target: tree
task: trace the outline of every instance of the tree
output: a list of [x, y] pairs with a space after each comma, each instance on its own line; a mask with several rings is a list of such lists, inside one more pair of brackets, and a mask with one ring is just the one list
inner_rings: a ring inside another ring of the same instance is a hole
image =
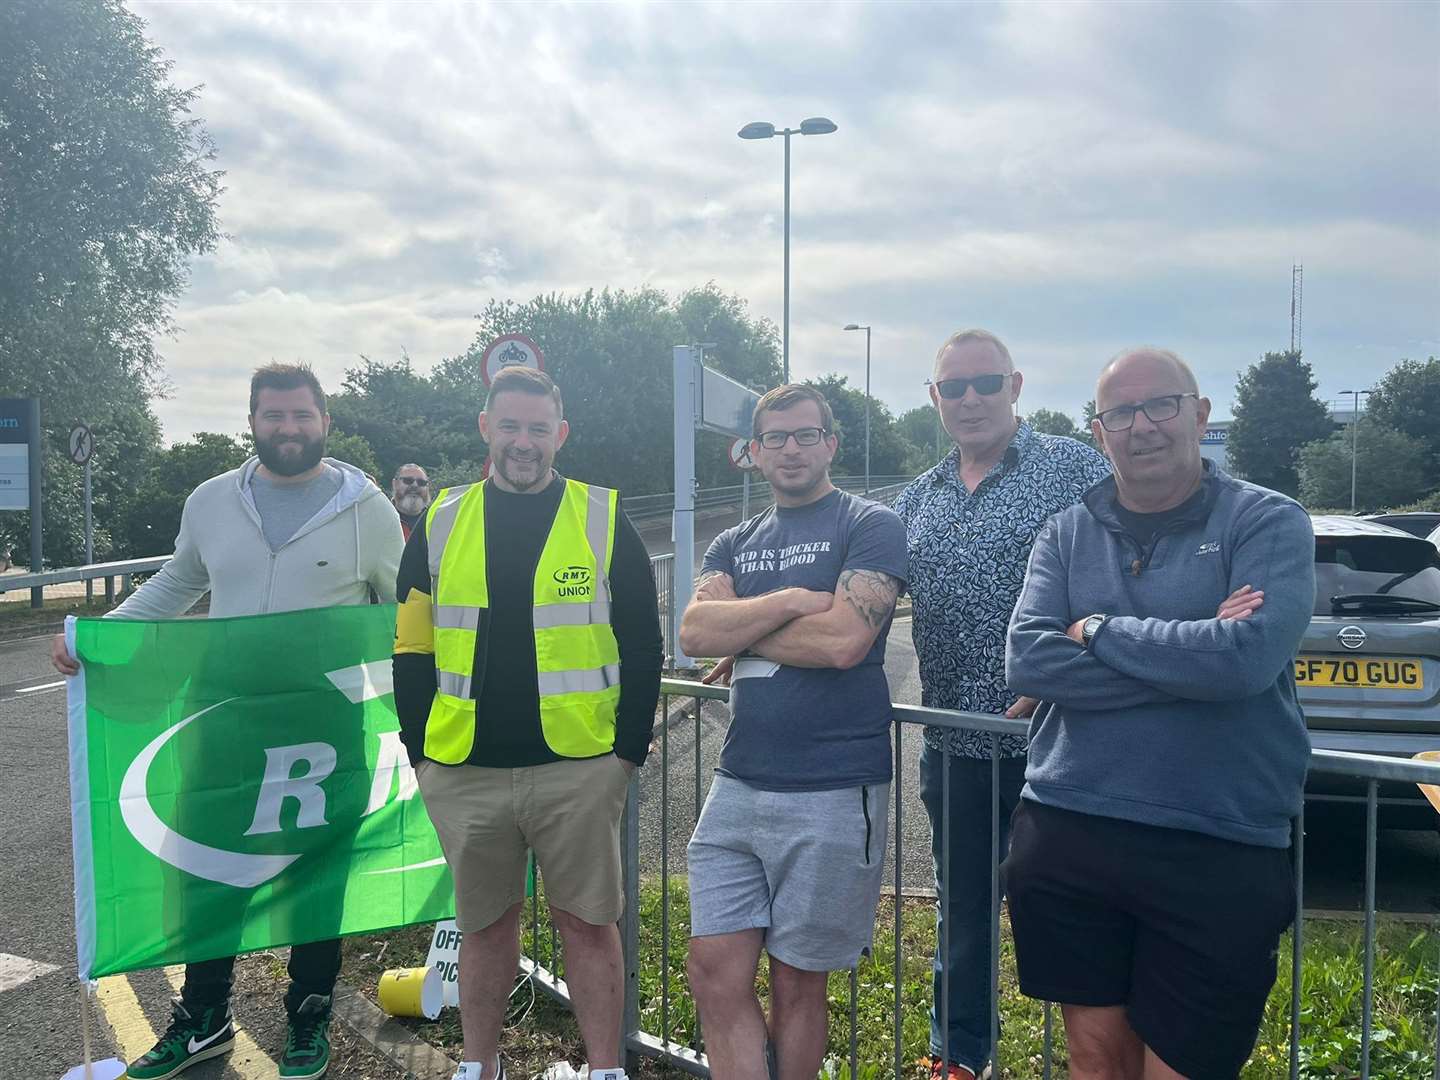
[[1299, 350], [1282, 352], [1267, 352], [1262, 360], [1240, 375], [1236, 390], [1234, 418], [1227, 435], [1227, 456], [1236, 473], [1249, 481], [1294, 496], [1299, 493], [1298, 456], [1301, 447], [1332, 434], [1334, 426], [1324, 405], [1313, 395], [1317, 384], [1309, 364], [1303, 361]]
[[1433, 356], [1424, 362], [1403, 359], [1380, 379], [1368, 399], [1362, 424], [1361, 439], [1364, 446], [1365, 429], [1372, 420], [1409, 435], [1425, 444], [1427, 452], [1427, 466], [1432, 477], [1440, 477], [1440, 362]]
[[1395, 507], [1413, 502], [1436, 486], [1436, 477], [1427, 470], [1428, 447], [1422, 440], [1367, 418], [1360, 422], [1358, 447], [1355, 443], [1355, 425], [1304, 446], [1299, 454], [1300, 498], [1311, 509], [1349, 507], [1351, 496], [1352, 446], [1354, 451], [1356, 511], [1368, 511]]
[[1097, 416], [1097, 409], [1096, 402], [1093, 398], [1086, 401], [1082, 410], [1082, 419], [1078, 427], [1077, 439], [1082, 442], [1098, 450], [1100, 448], [1094, 436], [1091, 423]]
[[908, 446], [906, 459], [901, 471], [908, 475], [917, 475], [937, 463], [948, 451], [952, 444], [941, 423], [938, 414], [932, 403], [906, 410], [896, 421], [896, 429], [902, 441]]
[[[147, 402], [161, 387], [161, 366], [154, 339], [172, 329], [171, 310], [186, 281], [190, 257], [213, 249], [218, 237], [215, 215], [221, 174], [208, 167], [214, 152], [201, 122], [189, 114], [198, 94], [169, 83], [170, 66], [144, 37], [144, 24], [115, 0], [12, 0], [0, 6], [0, 396], [40, 396], [47, 444], [45, 499], [47, 550], [54, 561], [76, 559], [72, 490], [76, 475], [59, 468], [69, 427], [79, 420], [116, 435], [113, 445], [142, 433], [150, 438], [141, 456], [158, 449], [158, 429]], [[11, 540], [18, 554], [27, 550], [28, 514], [0, 518], [0, 541]], [[101, 489], [97, 474], [96, 505], [124, 498], [120, 489]], [[133, 470], [147, 462], [131, 458], [121, 482], [134, 489]]]
[[116, 543], [127, 557], [142, 557], [170, 553], [178, 533], [184, 501], [202, 482], [242, 464], [250, 454], [248, 439], [211, 432], [199, 432], [188, 441], [178, 443], [156, 454], [148, 469], [138, 472], [133, 479], [137, 491], [128, 513], [118, 515]]
[[[850, 387], [845, 376], [833, 374], [805, 382], [824, 395], [832, 410], [839, 446], [831, 468], [832, 476], [863, 476], [865, 472], [865, 395], [863, 391]], [[902, 473], [909, 448], [899, 436], [888, 408], [880, 402], [872, 399], [870, 407], [871, 447], [871, 476], [897, 475]]]
[[1055, 410], [1041, 408], [1030, 414], [1027, 420], [1033, 430], [1043, 433], [1074, 438], [1079, 438], [1079, 429], [1069, 415]]

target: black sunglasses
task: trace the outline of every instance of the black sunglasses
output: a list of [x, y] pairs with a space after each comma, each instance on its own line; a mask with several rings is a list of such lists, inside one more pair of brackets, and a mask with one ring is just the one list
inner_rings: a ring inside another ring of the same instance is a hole
[[398, 479], [401, 484], [409, 486], [427, 487], [429, 483], [428, 479], [408, 477], [399, 477]]
[[963, 398], [972, 385], [978, 394], [984, 396], [991, 396], [1001, 391], [1009, 374], [989, 374], [968, 378], [958, 378], [944, 379], [930, 382], [937, 390], [941, 398], [948, 400], [957, 400]]

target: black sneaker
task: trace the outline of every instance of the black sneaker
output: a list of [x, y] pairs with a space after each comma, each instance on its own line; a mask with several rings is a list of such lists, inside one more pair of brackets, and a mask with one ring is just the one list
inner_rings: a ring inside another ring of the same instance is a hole
[[233, 1048], [235, 1033], [228, 1003], [205, 1007], [192, 1006], [194, 1014], [178, 999], [174, 1000], [172, 1008], [172, 1021], [155, 1046], [148, 1052], [129, 1066], [125, 1075], [132, 1080], [165, 1080], [178, 1074], [192, 1065], [228, 1052]]
[[328, 1029], [331, 1017], [331, 997], [313, 994], [306, 997], [294, 1015], [289, 1019], [285, 1049], [280, 1060], [278, 1074], [284, 1080], [308, 1080], [322, 1076], [328, 1067], [330, 1052]]

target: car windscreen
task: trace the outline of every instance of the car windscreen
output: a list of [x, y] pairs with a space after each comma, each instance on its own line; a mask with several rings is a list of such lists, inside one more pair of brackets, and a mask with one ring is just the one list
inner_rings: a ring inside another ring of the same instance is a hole
[[[1342, 609], [1358, 613], [1387, 614], [1408, 613], [1399, 609], [1408, 608], [1417, 612], [1429, 605], [1440, 605], [1440, 550], [1428, 542], [1392, 536], [1341, 536], [1323, 535], [1316, 538], [1316, 590], [1314, 613], [1321, 616], [1336, 613], [1336, 598], [1350, 598]], [[1367, 606], [1364, 597], [1375, 598]], [[1395, 598], [1387, 604], [1385, 597]]]

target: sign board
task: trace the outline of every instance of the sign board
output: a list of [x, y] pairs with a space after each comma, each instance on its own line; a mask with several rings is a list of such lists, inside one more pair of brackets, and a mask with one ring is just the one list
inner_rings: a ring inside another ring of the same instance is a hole
[[749, 438], [742, 437], [736, 439], [729, 448], [729, 458], [731, 466], [742, 471], [750, 471], [757, 468], [756, 464], [751, 457]]
[[761, 396], [741, 384], [707, 367], [701, 366], [699, 385], [699, 426], [705, 429], [747, 438], [751, 435], [753, 412]]
[[30, 403], [28, 399], [0, 399], [0, 510], [30, 510]]
[[1207, 428], [1203, 434], [1201, 440], [1201, 445], [1226, 445], [1228, 433], [1228, 428]]
[[458, 1007], [459, 1002], [458, 985], [458, 970], [460, 943], [463, 937], [454, 919], [436, 922], [425, 964], [426, 967], [434, 968], [439, 972], [442, 982], [444, 1007]]
[[482, 378], [487, 388], [502, 369], [511, 366], [524, 366], [540, 371], [544, 370], [543, 353], [534, 341], [522, 334], [506, 334], [496, 338], [487, 347], [482, 357]]
[[94, 440], [92, 432], [86, 425], [81, 424], [74, 427], [70, 433], [68, 443], [68, 453], [71, 461], [77, 465], [85, 465], [93, 455], [94, 449]]

